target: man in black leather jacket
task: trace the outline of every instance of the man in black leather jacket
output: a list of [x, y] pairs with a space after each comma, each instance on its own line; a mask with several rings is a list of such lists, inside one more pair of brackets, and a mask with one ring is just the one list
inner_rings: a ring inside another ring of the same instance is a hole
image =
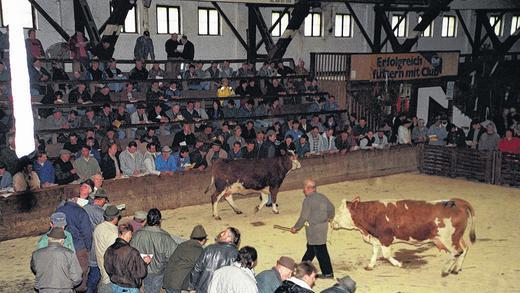
[[238, 253], [238, 249], [240, 242], [240, 233], [238, 229], [232, 227], [228, 227], [224, 231], [220, 232], [216, 239], [216, 243], [210, 245], [206, 247], [198, 259], [194, 267], [184, 282], [186, 288], [190, 291], [195, 291], [198, 293], [207, 293], [209, 284], [214, 272], [218, 269], [224, 266], [231, 265], [237, 257]]

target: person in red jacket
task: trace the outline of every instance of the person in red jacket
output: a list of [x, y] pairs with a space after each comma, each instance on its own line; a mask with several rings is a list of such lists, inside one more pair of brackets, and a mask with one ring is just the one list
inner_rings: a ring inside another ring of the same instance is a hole
[[506, 129], [505, 137], [500, 140], [499, 143], [499, 149], [500, 151], [505, 153], [520, 154], [520, 138], [516, 137], [513, 137], [513, 133], [512, 130], [508, 129], [507, 131]]

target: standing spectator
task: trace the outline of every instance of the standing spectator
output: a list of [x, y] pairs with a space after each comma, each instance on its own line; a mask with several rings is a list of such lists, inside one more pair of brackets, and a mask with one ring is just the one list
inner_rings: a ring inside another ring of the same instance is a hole
[[181, 42], [178, 39], [178, 33], [173, 33], [170, 37], [165, 44], [165, 49], [167, 56], [168, 62], [166, 66], [166, 71], [169, 78], [178, 78], [180, 71], [180, 64], [181, 52], [179, 52], [179, 46], [182, 46]]
[[161, 228], [161, 221], [162, 217], [160, 211], [153, 207], [148, 213], [146, 226], [136, 232], [131, 241], [131, 245], [139, 251], [141, 255], [145, 254], [151, 257], [151, 261], [147, 269], [148, 270], [148, 274], [144, 280], [144, 293], [159, 293], [162, 287], [164, 273], [167, 263], [177, 246], [177, 244], [169, 233], [162, 229]]
[[[295, 225], [291, 229], [291, 233], [295, 234], [299, 230], [304, 227], [307, 221], [310, 226], [306, 226], [307, 244], [307, 250], [301, 261], [311, 261], [317, 256], [322, 273], [319, 277], [324, 278], [333, 278], [333, 271], [329, 255], [326, 244], [327, 238], [328, 222], [334, 218], [335, 213], [335, 209], [333, 205], [325, 195], [321, 194], [316, 191], [316, 183], [311, 178], [304, 181], [304, 189], [305, 199], [302, 205], [301, 215]], [[295, 273], [299, 271], [297, 269]]]
[[372, 131], [370, 129], [365, 136], [360, 140], [360, 149], [365, 150], [371, 150], [376, 148], [375, 141], [376, 140]]
[[89, 41], [84, 35], [83, 31], [77, 31], [70, 39], [68, 43], [70, 48], [71, 54], [71, 59], [73, 59], [73, 71], [80, 72], [84, 71], [88, 68], [89, 58], [88, 51], [89, 45]]
[[101, 160], [100, 164], [100, 168], [105, 180], [106, 179], [121, 178], [122, 172], [121, 172], [119, 160], [117, 156], [118, 148], [117, 143], [110, 143], [107, 152]]
[[422, 119], [418, 119], [417, 126], [412, 129], [411, 139], [414, 144], [423, 144], [427, 141], [428, 137], [427, 133], [428, 129], [425, 126], [425, 121]]
[[181, 290], [185, 290], [187, 286], [183, 286], [184, 281], [194, 266], [197, 260], [203, 251], [203, 247], [207, 241], [207, 235], [202, 225], [198, 225], [194, 227], [190, 236], [190, 240], [184, 242], [179, 245], [171, 256], [166, 267], [164, 275], [163, 287], [166, 289], [167, 293], [181, 293]]
[[147, 216], [147, 212], [143, 211], [136, 211], [134, 214], [133, 218], [129, 223], [132, 227], [134, 232], [136, 232], [144, 227], [146, 223]]
[[324, 142], [322, 138], [319, 133], [319, 130], [317, 126], [312, 126], [311, 131], [307, 134], [310, 148], [310, 152], [309, 153], [314, 155], [318, 155], [322, 153], [324, 149]]
[[182, 126], [182, 131], [176, 133], [173, 139], [172, 144], [172, 149], [177, 150], [182, 146], [190, 146], [188, 147], [194, 146], [196, 142], [196, 138], [194, 134], [192, 133], [190, 124], [186, 123], [185, 122]]
[[33, 166], [34, 171], [38, 174], [39, 180], [40, 178], [41, 187], [48, 187], [54, 185], [55, 179], [55, 170], [52, 164], [48, 159], [47, 152], [38, 152], [37, 159]]
[[[384, 129], [383, 128], [379, 128], [376, 137], [375, 135], [375, 140], [376, 148], [381, 149], [383, 149], [389, 146], [389, 144], [388, 139], [384, 133]], [[416, 129], [417, 127], [413, 128]]]
[[255, 248], [249, 246], [245, 246], [238, 251], [238, 255], [236, 260], [232, 265], [224, 266], [216, 270], [213, 275], [208, 288], [208, 293], [219, 293], [223, 292], [230, 293], [257, 293], [258, 291], [253, 269], [256, 265], [257, 257], [257, 252]]
[[447, 123], [446, 119], [442, 119], [439, 115], [435, 119], [435, 123], [429, 127], [428, 131], [429, 143], [431, 145], [436, 145], [441, 146], [446, 145], [447, 133], [446, 127]]
[[498, 150], [498, 146], [500, 138], [498, 134], [497, 133], [495, 124], [493, 122], [489, 122], [486, 126], [486, 132], [481, 135], [478, 145], [478, 150], [483, 151], [494, 151]]
[[279, 258], [276, 264], [272, 269], [263, 271], [256, 276], [256, 279], [259, 293], [271, 293], [275, 291], [283, 282], [291, 277], [295, 266], [295, 262], [291, 257], [283, 256]]
[[344, 278], [338, 279], [336, 284], [331, 287], [320, 292], [322, 293], [355, 293], [356, 289], [356, 282], [349, 277], [350, 276], [345, 276]]
[[51, 215], [50, 220], [50, 230], [45, 234], [41, 236], [38, 242], [37, 247], [38, 249], [43, 248], [48, 246], [48, 235], [52, 230], [54, 228], [61, 228], [64, 232], [66, 237], [63, 246], [67, 248], [73, 252], [75, 252], [72, 236], [71, 232], [64, 230], [67, 225], [66, 215], [60, 212], [56, 212]]
[[271, 129], [271, 130], [267, 131], [266, 137], [267, 137], [266, 141], [261, 144], [259, 151], [259, 158], [274, 158], [276, 155], [276, 147], [275, 143], [277, 135], [275, 131]]
[[57, 227], [52, 229], [48, 234], [48, 246], [37, 250], [32, 254], [31, 263], [31, 271], [35, 274], [36, 279], [34, 288], [40, 292], [73, 292], [73, 288], [82, 282], [82, 269], [73, 251], [63, 247], [66, 236], [62, 228]]
[[305, 133], [304, 135], [302, 135], [296, 144], [296, 154], [297, 154], [299, 158], [307, 157], [310, 152], [310, 145], [308, 141], [308, 137]]
[[96, 226], [93, 233], [93, 240], [95, 251], [96, 260], [101, 274], [101, 278], [98, 293], [112, 293], [112, 287], [110, 282], [110, 278], [105, 269], [104, 256], [109, 247], [115, 242], [118, 237], [118, 223], [121, 218], [119, 209], [115, 206], [111, 205], [106, 208], [103, 214], [104, 221]]
[[408, 119], [407, 119], [402, 122], [398, 129], [398, 144], [408, 144], [408, 145], [412, 143], [411, 139], [410, 128], [412, 124], [412, 121]]
[[130, 176], [138, 176], [146, 173], [146, 171], [144, 167], [143, 156], [137, 149], [137, 144], [135, 141], [131, 141], [128, 145], [127, 149], [121, 153], [119, 157], [121, 166], [121, 170], [123, 175]]
[[498, 148], [500, 152], [507, 153], [516, 154], [520, 154], [520, 138], [516, 137], [513, 137], [513, 130], [509, 129], [505, 131], [505, 137], [499, 141], [499, 145]]
[[189, 291], [195, 291], [198, 293], [208, 293], [208, 287], [215, 271], [224, 266], [231, 265], [236, 259], [238, 255], [237, 247], [239, 247], [241, 236], [239, 230], [233, 227], [227, 227], [224, 231], [220, 232], [216, 239], [216, 243], [207, 246], [197, 260], [186, 280], [186, 289]]
[[131, 224], [123, 224], [118, 227], [118, 237], [115, 241], [106, 251], [104, 257], [104, 267], [106, 272], [110, 279], [112, 290], [115, 293], [125, 292], [130, 293], [140, 293], [140, 288], [143, 280], [147, 275], [147, 267], [146, 265], [150, 263], [151, 259], [149, 256], [142, 257], [137, 249], [133, 248], [129, 243], [132, 238], [133, 230]]
[[27, 50], [27, 54], [30, 58], [31, 59], [35, 59], [45, 57], [45, 53], [42, 44], [40, 40], [36, 38], [36, 30], [34, 29], [29, 29], [27, 33], [28, 33], [28, 37], [25, 41], [25, 45]]
[[149, 31], [144, 31], [143, 35], [137, 38], [136, 43], [134, 49], [134, 58], [137, 60], [147, 60], [150, 55], [150, 60], [155, 60], [154, 48], [153, 41], [150, 37], [150, 35]]
[[451, 124], [449, 128], [449, 130], [447, 138], [447, 146], [454, 146], [460, 148], [466, 148], [467, 146], [465, 140], [465, 135], [462, 129], [453, 124]]
[[16, 154], [15, 149], [15, 140], [14, 133], [10, 133], [7, 137], [7, 146], [3, 147], [0, 151], [0, 161], [4, 163], [6, 167], [6, 170], [12, 175], [16, 174], [18, 171], [18, 164], [19, 160]]
[[367, 122], [365, 117], [361, 117], [357, 125], [353, 126], [353, 135], [358, 141], [367, 133], [369, 129], [368, 128]]
[[317, 275], [317, 270], [315, 266], [311, 262], [307, 261], [302, 261], [301, 263], [296, 265], [294, 272], [294, 276], [282, 282], [282, 285], [273, 293], [313, 293], [312, 288], [314, 285]]
[[354, 138], [350, 139], [351, 138], [347, 130], [348, 129], [343, 129], [340, 133], [340, 135], [336, 137], [335, 142], [336, 149], [340, 151], [343, 154], [349, 152], [355, 145], [355, 140], [353, 139]]
[[194, 58], [195, 51], [193, 43], [190, 41], [188, 39], [186, 35], [183, 35], [181, 38], [181, 44], [183, 45], [181, 54], [181, 58], [186, 61], [187, 60], [193, 60]]
[[[155, 162], [156, 162], [157, 154], [157, 146], [155, 143], [151, 142], [147, 143], [146, 150], [143, 161], [145, 166], [146, 172], [149, 174], [159, 175], [162, 173], [161, 172], [157, 170]], [[138, 231], [136, 230], [134, 229], [134, 231]]]
[[287, 135], [284, 140], [278, 147], [278, 154], [283, 156], [286, 155], [290, 154], [289, 151], [291, 151], [295, 153], [296, 155], [296, 145], [295, 145], [293, 137], [291, 135]]
[[486, 132], [485, 128], [481, 126], [480, 122], [477, 120], [472, 120], [471, 125], [471, 129], [470, 129], [466, 138], [467, 141], [471, 142], [470, 145], [472, 149], [477, 149], [478, 147], [478, 143], [482, 134]]
[[101, 170], [98, 162], [95, 158], [90, 155], [91, 147], [87, 145], [83, 145], [81, 149], [81, 156], [73, 162], [73, 166], [76, 170], [78, 175], [81, 179], [85, 179], [89, 178], [98, 173], [102, 171]]
[[87, 279], [89, 264], [89, 252], [92, 247], [92, 238], [93, 226], [86, 211], [82, 208], [88, 200], [86, 199], [93, 188], [93, 182], [89, 179], [80, 184], [80, 197], [73, 200], [66, 201], [61, 206], [57, 208], [56, 212], [61, 212], [66, 215], [67, 223], [66, 230], [70, 232], [72, 235], [74, 246], [76, 250], [76, 255], [83, 272], [81, 285], [75, 290], [78, 292], [85, 292], [87, 289]]
[[71, 183], [79, 178], [76, 171], [73, 166], [72, 162], [70, 162], [71, 154], [70, 150], [65, 149], [60, 150], [60, 156], [56, 159], [54, 163], [55, 175], [55, 183], [61, 185], [67, 184]]

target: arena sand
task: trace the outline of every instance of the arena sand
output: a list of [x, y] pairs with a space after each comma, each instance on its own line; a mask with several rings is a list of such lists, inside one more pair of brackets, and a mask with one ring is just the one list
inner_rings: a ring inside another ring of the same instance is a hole
[[[404, 268], [395, 268], [380, 258], [375, 269], [369, 272], [364, 270], [372, 251], [371, 246], [363, 242], [359, 232], [341, 230], [332, 232], [328, 246], [336, 277], [349, 275], [358, 282], [358, 292], [520, 292], [520, 189], [516, 189], [460, 180], [414, 174], [401, 174], [391, 176], [319, 186], [318, 191], [327, 195], [336, 206], [345, 198], [351, 199], [358, 194], [362, 200], [385, 199], [419, 199], [432, 200], [458, 197], [468, 200], [476, 209], [476, 226], [477, 242], [470, 248], [461, 273], [443, 278], [439, 274], [449, 256], [429, 245], [418, 247], [403, 244], [392, 246], [397, 259], [403, 262]], [[212, 220], [210, 204], [163, 211], [163, 229], [187, 238], [196, 223], [203, 224], [211, 238], [229, 224], [242, 230], [242, 245], [253, 245], [259, 252], [257, 272], [270, 268], [279, 256], [287, 255], [299, 260], [305, 251], [305, 233], [302, 231], [296, 235], [273, 229], [274, 224], [292, 227], [297, 219], [304, 196], [299, 189], [279, 193], [280, 215], [275, 215], [267, 208], [256, 214], [252, 210], [258, 202], [257, 196], [236, 201], [243, 211], [244, 215], [235, 215], [225, 202], [220, 204], [222, 221]], [[0, 292], [30, 292], [34, 281], [29, 267], [30, 257], [36, 243], [37, 237], [32, 237], [0, 242]], [[315, 288], [316, 293], [333, 284], [333, 280], [317, 280]]]

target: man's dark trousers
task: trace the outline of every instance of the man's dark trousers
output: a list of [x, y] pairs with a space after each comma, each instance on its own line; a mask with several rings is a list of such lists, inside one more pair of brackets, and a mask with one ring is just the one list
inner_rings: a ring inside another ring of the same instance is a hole
[[307, 249], [301, 261], [312, 261], [316, 256], [320, 265], [321, 273], [324, 275], [332, 275], [333, 271], [329, 255], [326, 244], [318, 245], [311, 245], [307, 244]]

